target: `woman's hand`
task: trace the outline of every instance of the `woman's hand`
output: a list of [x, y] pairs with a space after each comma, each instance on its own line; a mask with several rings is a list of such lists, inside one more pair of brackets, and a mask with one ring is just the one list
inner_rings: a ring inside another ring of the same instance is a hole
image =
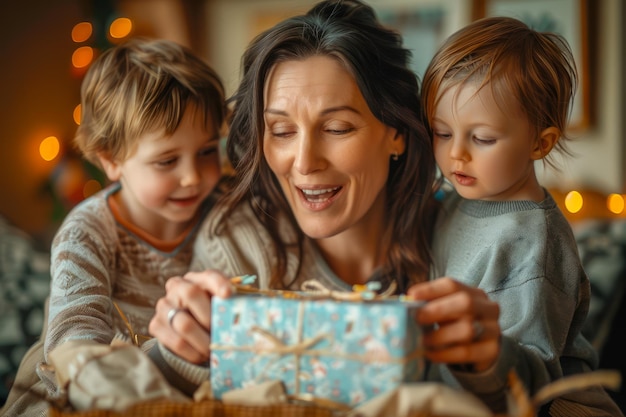
[[481, 289], [467, 286], [453, 279], [447, 277], [414, 285], [408, 290], [407, 295], [415, 299], [427, 301], [425, 305], [419, 309], [416, 318], [424, 330], [424, 343], [427, 358], [433, 362], [461, 365], [472, 365], [475, 371], [484, 371], [494, 364], [500, 352], [501, 340], [501, 330], [498, 322], [499, 314], [499, 307], [497, 303], [490, 300]]
[[180, 357], [190, 362], [198, 364], [208, 361], [210, 354], [211, 301], [213, 295], [224, 298], [232, 294], [232, 287], [229, 281], [223, 274], [213, 270], [207, 270], [202, 272], [190, 272], [181, 277], [170, 278], [165, 284], [166, 294], [157, 301], [155, 313], [149, 325], [149, 332], [171, 351]]

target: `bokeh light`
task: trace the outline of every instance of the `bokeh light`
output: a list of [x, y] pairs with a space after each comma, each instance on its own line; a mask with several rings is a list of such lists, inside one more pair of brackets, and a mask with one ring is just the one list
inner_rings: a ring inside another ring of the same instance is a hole
[[577, 213], [582, 209], [583, 205], [583, 198], [580, 192], [576, 191], [570, 191], [565, 198], [565, 206], [567, 210], [571, 213]]
[[74, 52], [72, 56], [72, 63], [75, 68], [83, 68], [88, 66], [92, 61], [94, 57], [94, 51], [92, 47], [87, 46], [78, 47]]
[[615, 214], [621, 214], [624, 210], [625, 204], [624, 200], [624, 196], [617, 194], [610, 194], [607, 198], [607, 207], [609, 211]]
[[80, 125], [81, 117], [82, 113], [82, 109], [81, 104], [79, 104], [74, 108], [73, 115], [73, 119], [76, 125]]
[[127, 18], [122, 17], [114, 20], [111, 24], [109, 30], [110, 36], [115, 39], [119, 39], [123, 38], [127, 36], [131, 33], [132, 27], [132, 21]]
[[71, 33], [72, 39], [74, 42], [78, 43], [87, 41], [91, 36], [93, 32], [93, 28], [91, 22], [80, 22], [74, 26]]
[[46, 161], [51, 161], [56, 158], [59, 154], [60, 148], [60, 144], [58, 139], [54, 136], [50, 136], [41, 141], [39, 148], [40, 156]]
[[83, 188], [83, 198], [87, 198], [93, 195], [102, 189], [102, 185], [97, 180], [91, 179], [86, 182]]

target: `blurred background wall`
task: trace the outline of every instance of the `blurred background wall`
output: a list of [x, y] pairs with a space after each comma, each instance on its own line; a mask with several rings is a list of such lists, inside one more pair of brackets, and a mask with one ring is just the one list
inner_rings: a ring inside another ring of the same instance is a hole
[[[191, 47], [217, 70], [232, 93], [239, 79], [239, 60], [246, 45], [259, 31], [292, 14], [304, 11], [316, 2], [309, 0], [27, 0], [0, 4], [0, 129], [0, 215], [37, 237], [46, 245], [67, 210], [99, 186], [90, 179], [102, 182], [101, 175], [71, 152], [71, 140], [77, 126], [74, 114], [79, 101], [80, 82], [88, 65], [78, 68], [73, 62], [80, 47], [91, 48], [94, 55], [129, 36], [147, 36], [169, 38]], [[574, 140], [571, 149], [579, 156], [562, 162], [562, 172], [547, 171], [542, 174], [542, 182], [548, 187], [565, 192], [575, 189], [596, 191], [603, 196], [613, 193], [623, 196], [626, 192], [626, 148], [624, 66], [626, 5], [620, 0], [549, 0], [569, 6], [573, 13], [579, 13], [581, 3], [587, 5], [586, 19], [589, 32], [587, 48], [589, 109], [586, 123], [570, 133]], [[517, 2], [526, 3], [530, 0], [370, 0], [370, 4], [391, 24], [396, 24], [407, 32], [407, 43], [416, 48], [414, 54], [421, 60], [427, 61], [435, 44], [464, 24], [483, 14], [496, 3]], [[91, 35], [73, 41], [72, 32], [80, 22], [92, 23]], [[42, 158], [42, 145], [48, 145], [53, 157], [48, 161]], [[122, 37], [112, 38], [110, 31], [115, 21]], [[59, 145], [56, 157], [54, 141], [55, 137]]]
[[[73, 153], [71, 143], [76, 127], [75, 110], [80, 100], [80, 83], [91, 59], [107, 48], [129, 36], [145, 36], [169, 38], [199, 51], [205, 51], [204, 23], [206, 2], [175, 0], [29, 0], [0, 3], [0, 119], [0, 215], [35, 237], [46, 246], [67, 210], [99, 187], [86, 183], [93, 177], [102, 182], [102, 176]], [[40, 147], [47, 144], [51, 160], [43, 160]], [[92, 26], [77, 34], [75, 30], [82, 22]], [[115, 27], [122, 37], [112, 38], [110, 30]], [[53, 137], [59, 142], [58, 152], [55, 157]]]

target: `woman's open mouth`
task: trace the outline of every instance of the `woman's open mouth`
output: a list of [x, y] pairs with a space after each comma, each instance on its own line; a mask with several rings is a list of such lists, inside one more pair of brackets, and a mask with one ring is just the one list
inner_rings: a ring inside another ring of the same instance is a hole
[[299, 189], [303, 196], [308, 202], [313, 203], [320, 203], [326, 201], [330, 199], [340, 191], [342, 187], [337, 187], [326, 188], [312, 189], [307, 189], [299, 188]]
[[336, 194], [342, 187], [334, 187], [330, 188], [305, 189], [301, 188], [300, 190], [305, 199], [313, 203], [318, 203], [327, 200]]

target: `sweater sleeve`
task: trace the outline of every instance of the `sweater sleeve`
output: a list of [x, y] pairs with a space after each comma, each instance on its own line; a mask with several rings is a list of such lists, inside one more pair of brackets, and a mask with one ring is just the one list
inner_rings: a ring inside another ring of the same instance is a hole
[[[247, 205], [243, 204], [225, 220], [217, 210], [212, 211], [202, 224], [195, 242], [191, 270], [198, 271], [206, 269], [215, 269], [229, 276], [235, 276], [247, 274], [256, 275], [260, 286], [267, 287], [273, 270], [272, 260], [274, 256], [269, 247], [269, 238], [267, 233], [256, 219], [252, 211]], [[218, 221], [224, 221], [217, 235], [213, 233], [214, 225]]]
[[196, 365], [186, 361], [173, 353], [163, 346], [160, 342], [155, 342], [147, 352], [152, 361], [158, 368], [171, 385], [175, 387], [188, 396], [192, 396], [201, 383], [209, 379], [210, 375], [210, 369], [208, 365]]
[[51, 251], [51, 287], [49, 303], [48, 331], [45, 341], [45, 356], [57, 346], [65, 341], [73, 339], [87, 339], [106, 344], [110, 343], [115, 334], [111, 316], [113, 308], [111, 299], [112, 289], [111, 274], [114, 266], [107, 261], [115, 258], [112, 254], [116, 247], [114, 239], [116, 228], [112, 216], [104, 211], [104, 204], [100, 204], [94, 200], [87, 201], [73, 210], [62, 224], [53, 241]]
[[[194, 246], [194, 251], [190, 269], [194, 271], [201, 271], [207, 269], [215, 269], [228, 276], [235, 276], [245, 274], [256, 274], [262, 282], [269, 279], [271, 272], [270, 257], [267, 251], [267, 243], [264, 239], [265, 233], [255, 220], [249, 208], [244, 205], [226, 219], [222, 219], [221, 213], [217, 210], [211, 211], [200, 227]], [[210, 377], [210, 369], [208, 364], [204, 366], [193, 364], [182, 359], [166, 348], [160, 343], [154, 343], [147, 351], [154, 364], [158, 367], [169, 382], [188, 395], [192, 395], [199, 385]], [[212, 234], [216, 221], [224, 221], [219, 235]]]

